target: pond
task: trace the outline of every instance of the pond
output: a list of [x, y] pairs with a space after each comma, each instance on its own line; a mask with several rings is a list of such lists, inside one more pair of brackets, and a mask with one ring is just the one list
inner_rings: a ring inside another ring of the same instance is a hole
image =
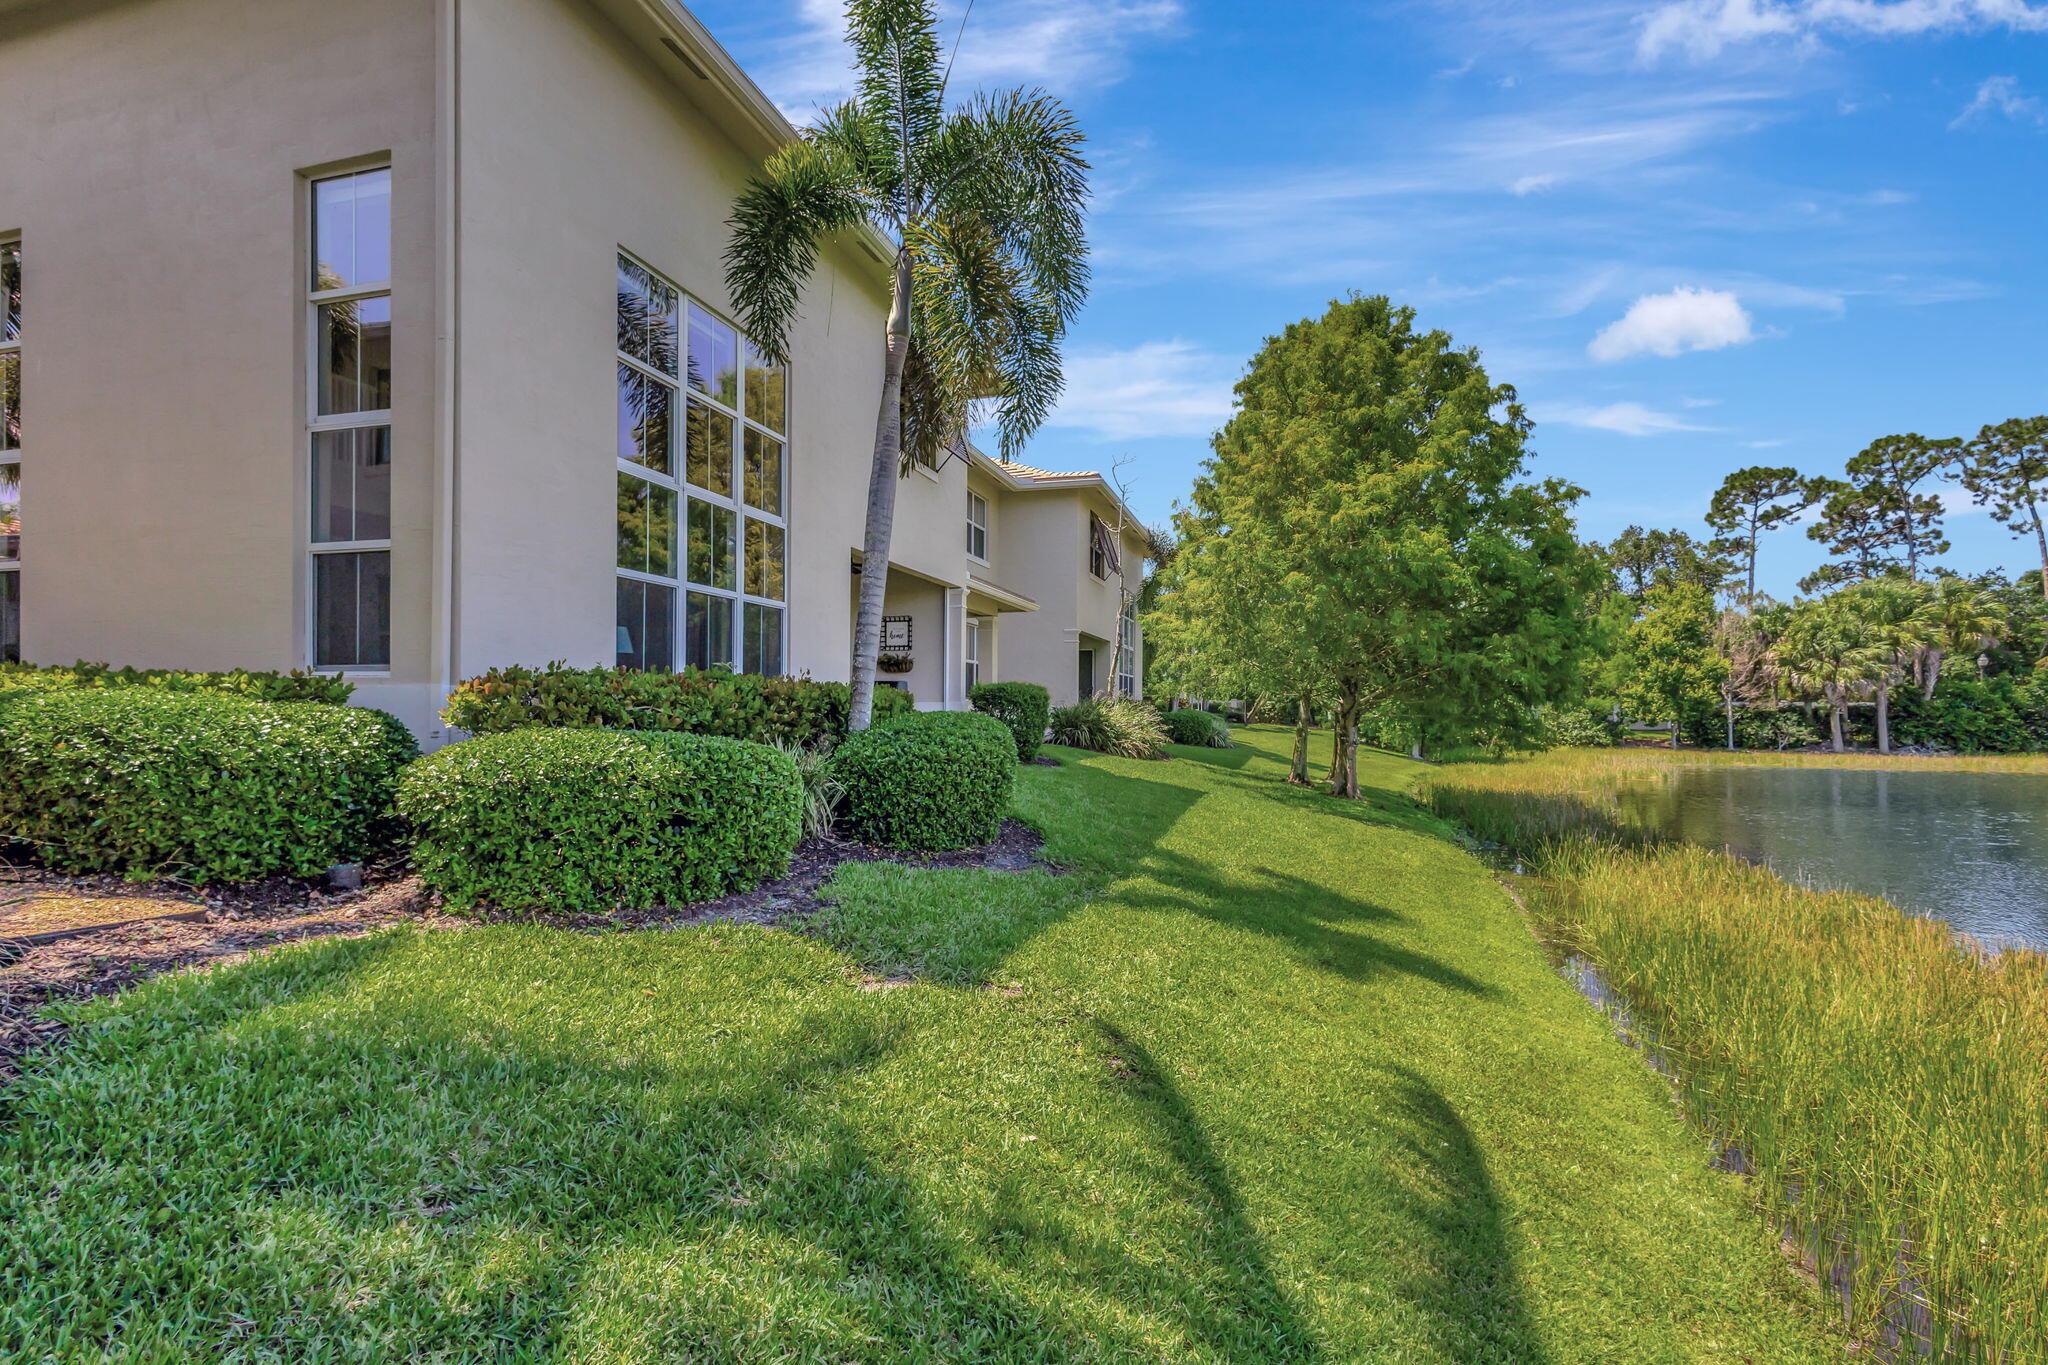
[[2048, 952], [2048, 778], [2039, 775], [1790, 768], [1698, 767], [1677, 770], [1665, 786], [1635, 789], [1623, 798], [1632, 814], [1671, 835], [1767, 865], [1791, 881], [1881, 895], [1912, 913], [1942, 919], [1988, 948], [2025, 947]]

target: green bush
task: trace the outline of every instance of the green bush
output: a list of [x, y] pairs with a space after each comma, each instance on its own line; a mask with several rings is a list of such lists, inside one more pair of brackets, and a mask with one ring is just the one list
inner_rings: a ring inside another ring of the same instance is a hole
[[1184, 708], [1162, 713], [1160, 718], [1168, 740], [1175, 744], [1215, 748], [1230, 748], [1232, 743], [1228, 723], [1220, 716], [1200, 709]]
[[1536, 739], [1541, 748], [1564, 748], [1609, 747], [1615, 743], [1614, 733], [1603, 717], [1581, 706], [1561, 705], [1547, 705], [1536, 708]]
[[987, 843], [995, 837], [1013, 785], [1017, 763], [1015, 740], [1006, 725], [980, 712], [933, 712], [895, 719], [850, 736], [834, 755], [832, 768], [846, 795], [845, 826], [854, 838], [876, 846], [941, 851]]
[[[846, 736], [851, 690], [844, 684], [693, 669], [673, 673], [604, 668], [578, 669], [554, 662], [543, 668], [503, 667], [459, 684], [442, 713], [449, 725], [475, 735], [505, 733], [524, 728], [598, 728], [713, 735], [768, 744], [834, 745]], [[877, 687], [874, 706], [876, 721], [915, 711], [914, 701], [906, 690]]]
[[382, 712], [312, 703], [271, 703], [202, 692], [185, 693], [119, 686], [16, 694], [0, 715], [0, 836], [28, 844], [46, 865], [72, 872], [113, 872], [135, 879], [175, 877], [203, 885], [279, 875], [310, 877], [373, 852], [393, 833], [388, 820], [400, 772], [418, 751], [406, 727]]
[[526, 729], [457, 743], [412, 765], [400, 787], [398, 808], [415, 830], [414, 862], [423, 880], [457, 909], [486, 903], [502, 909], [595, 912], [687, 903], [754, 886], [784, 872], [801, 832], [803, 794], [792, 758], [766, 745], [712, 736], [585, 730]]
[[1049, 692], [1045, 687], [1035, 684], [1016, 682], [981, 683], [970, 689], [969, 700], [975, 709], [995, 717], [1013, 732], [1019, 762], [1028, 762], [1036, 756], [1044, 740], [1050, 709]]
[[[1957, 659], [1958, 671], [1944, 672], [1932, 699], [1923, 698], [1919, 689], [1907, 683], [1893, 690], [1891, 719], [1894, 743], [1926, 746], [1962, 753], [2015, 753], [2041, 749], [2048, 736], [2048, 687], [2028, 675], [1999, 674], [1983, 680], [1971, 676], [1966, 663]], [[1874, 707], [1873, 716], [1864, 727], [1874, 736]]]
[[143, 687], [175, 692], [215, 692], [272, 702], [304, 701], [339, 705], [348, 702], [354, 686], [341, 678], [295, 670], [288, 673], [235, 670], [227, 672], [193, 672], [157, 669], [113, 668], [103, 663], [80, 662], [67, 666], [42, 666], [19, 663], [0, 664], [0, 694], [7, 693]]
[[[1805, 748], [1824, 742], [1826, 738], [1824, 716], [1818, 721], [1805, 710], [1796, 706], [1759, 706], [1736, 711], [1736, 741], [1738, 749], [1756, 751], [1773, 751]], [[1725, 722], [1717, 741], [1725, 745]]]

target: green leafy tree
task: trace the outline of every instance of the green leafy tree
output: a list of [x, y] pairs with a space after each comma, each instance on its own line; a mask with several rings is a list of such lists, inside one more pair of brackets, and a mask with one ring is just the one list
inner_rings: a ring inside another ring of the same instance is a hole
[[898, 478], [912, 461], [936, 462], [980, 416], [993, 416], [1009, 459], [1049, 413], [1061, 389], [1060, 342], [1086, 295], [1089, 276], [1084, 226], [1087, 185], [1082, 132], [1067, 109], [1043, 92], [1019, 90], [979, 96], [948, 110], [945, 61], [931, 0], [848, 0], [845, 25], [857, 75], [855, 98], [821, 114], [798, 142], [773, 154], [733, 205], [725, 264], [728, 293], [755, 342], [775, 362], [786, 358], [789, 331], [826, 237], [846, 232], [876, 232], [890, 247], [891, 291], [866, 521], [853, 661], [852, 726], [865, 729], [871, 717]]
[[1961, 480], [1976, 502], [1989, 507], [1994, 518], [2009, 528], [2016, 537], [2033, 536], [2041, 560], [2043, 597], [2048, 600], [2048, 528], [2044, 528], [2042, 504], [2048, 497], [2048, 416], [2014, 419], [1981, 429], [1977, 437], [1965, 446]]
[[1680, 584], [1700, 587], [1712, 594], [1719, 593], [1734, 573], [1727, 551], [1711, 543], [1702, 542], [1682, 530], [1650, 529], [1630, 525], [1605, 547], [1596, 547], [1604, 557], [1621, 592], [1639, 603], [1650, 590], [1661, 585]]
[[[1333, 697], [1337, 734], [1333, 791], [1355, 798], [1358, 721], [1366, 711], [1393, 710], [1426, 734], [1448, 719], [1481, 731], [1529, 725], [1534, 706], [1574, 686], [1587, 633], [1585, 600], [1597, 586], [1599, 566], [1575, 539], [1569, 513], [1580, 491], [1557, 481], [1522, 482], [1530, 424], [1512, 388], [1489, 379], [1476, 353], [1439, 331], [1417, 331], [1413, 311], [1378, 297], [1351, 297], [1269, 339], [1237, 387], [1238, 406], [1196, 482], [1174, 571], [1188, 597], [1189, 629], [1202, 630], [1223, 595], [1233, 598], [1221, 628], [1309, 694]], [[1198, 599], [1191, 583], [1211, 580]]]
[[1759, 618], [1752, 612], [1732, 609], [1721, 612], [1716, 622], [1713, 635], [1714, 648], [1726, 666], [1719, 688], [1723, 702], [1727, 749], [1736, 750], [1736, 712], [1738, 708], [1757, 704], [1770, 696], [1774, 685], [1774, 678], [1769, 656], [1769, 642]]
[[1728, 662], [1715, 649], [1716, 614], [1712, 593], [1697, 584], [1671, 583], [1655, 586], [1646, 594], [1643, 615], [1629, 627], [1624, 647], [1628, 671], [1622, 702], [1636, 719], [1672, 725], [1671, 747], [1678, 748], [1681, 734], [1712, 713], [1722, 702], [1721, 689], [1729, 674]]
[[1950, 549], [1942, 529], [1941, 499], [1923, 490], [1928, 482], [1958, 458], [1962, 443], [1953, 439], [1936, 440], [1914, 434], [1881, 437], [1847, 462], [1846, 480], [1816, 479], [1809, 484], [1809, 496], [1822, 507], [1819, 518], [1808, 530], [1809, 537], [1826, 545], [1834, 561], [1801, 582], [1805, 590], [1857, 582], [1891, 572], [1903, 572], [1910, 579], [1919, 579], [1925, 563]]
[[1711, 547], [1718, 552], [1732, 554], [1743, 567], [1746, 584], [1743, 603], [1752, 603], [1756, 596], [1756, 574], [1761, 537], [1767, 532], [1795, 523], [1811, 505], [1808, 483], [1791, 467], [1750, 466], [1730, 473], [1714, 495], [1705, 521], [1719, 536]]

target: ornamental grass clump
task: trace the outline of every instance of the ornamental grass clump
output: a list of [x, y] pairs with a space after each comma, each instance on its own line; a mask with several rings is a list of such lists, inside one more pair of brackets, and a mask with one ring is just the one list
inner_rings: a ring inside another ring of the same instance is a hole
[[1053, 742], [1121, 757], [1148, 759], [1164, 758], [1169, 737], [1159, 712], [1150, 704], [1127, 698], [1117, 698], [1106, 701], [1091, 699], [1053, 711], [1049, 722]]
[[0, 844], [11, 840], [50, 867], [76, 873], [115, 873], [136, 881], [170, 877], [206, 886], [278, 875], [310, 877], [375, 853], [392, 839], [391, 807], [400, 772], [418, 752], [404, 725], [382, 712], [306, 702], [272, 703], [204, 692], [181, 693], [134, 686], [15, 693], [0, 712]]
[[852, 735], [833, 755], [833, 772], [845, 791], [844, 827], [853, 838], [872, 845], [926, 851], [957, 849], [988, 843], [996, 837], [1017, 770], [1014, 734], [1000, 722], [979, 712], [933, 712], [897, 719]]
[[535, 729], [462, 741], [422, 760], [406, 774], [398, 807], [415, 832], [414, 864], [423, 880], [456, 910], [486, 905], [502, 910], [595, 913], [689, 903], [748, 888], [783, 873], [802, 832], [804, 795], [793, 759], [769, 746], [712, 736]]
[[1659, 780], [1643, 761], [1608, 758], [1445, 768], [1423, 784], [1427, 803], [1531, 861], [1527, 902], [1545, 938], [1590, 962], [1621, 998], [1637, 1031], [1669, 1062], [1688, 1110], [1718, 1139], [1744, 1152], [1756, 1195], [1773, 1220], [1791, 1225], [1816, 1261], [1852, 1284], [1852, 1328], [1872, 1336], [1924, 1299], [1937, 1356], [1991, 1361], [2048, 1360], [2048, 957], [2018, 950], [1990, 958], [1956, 942], [1947, 927], [1866, 895], [1809, 890], [1719, 851], [1663, 841], [1625, 819], [1617, 795], [1629, 781]]

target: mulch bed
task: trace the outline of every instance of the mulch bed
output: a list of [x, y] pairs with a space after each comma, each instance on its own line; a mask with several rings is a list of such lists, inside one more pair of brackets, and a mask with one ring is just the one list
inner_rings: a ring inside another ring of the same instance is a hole
[[135, 900], [141, 914], [198, 913], [198, 919], [157, 918], [79, 933], [55, 941], [28, 943], [0, 938], [0, 1085], [17, 1075], [25, 1054], [61, 1039], [65, 1025], [41, 1015], [51, 1002], [112, 994], [155, 975], [184, 968], [238, 960], [271, 947], [314, 938], [361, 935], [388, 924], [426, 919], [432, 910], [424, 889], [398, 867], [373, 870], [364, 889], [343, 893], [328, 892], [319, 884], [280, 878], [200, 894], [181, 884], [134, 885], [115, 878], [67, 877], [35, 868], [0, 867], [0, 903], [43, 890], [94, 898]]
[[0, 865], [0, 904], [39, 893], [90, 899], [134, 899], [140, 915], [197, 914], [197, 918], [153, 918], [77, 932], [53, 942], [0, 939], [0, 1085], [18, 1075], [26, 1054], [62, 1039], [66, 1025], [42, 1015], [52, 1002], [109, 995], [164, 972], [236, 961], [269, 948], [316, 938], [359, 936], [402, 921], [450, 928], [477, 921], [536, 921], [573, 929], [608, 931], [678, 927], [718, 920], [767, 925], [784, 923], [821, 909], [820, 890], [843, 863], [889, 861], [917, 867], [1004, 871], [1059, 870], [1042, 858], [1043, 838], [1025, 824], [1006, 819], [995, 842], [979, 848], [923, 855], [873, 847], [834, 838], [806, 839], [796, 848], [788, 875], [751, 891], [693, 905], [595, 915], [512, 915], [480, 910], [459, 919], [439, 916], [437, 899], [399, 864], [369, 869], [363, 889], [336, 893], [317, 883], [278, 878], [203, 893], [175, 882], [139, 886], [109, 877], [69, 877], [37, 868]]

